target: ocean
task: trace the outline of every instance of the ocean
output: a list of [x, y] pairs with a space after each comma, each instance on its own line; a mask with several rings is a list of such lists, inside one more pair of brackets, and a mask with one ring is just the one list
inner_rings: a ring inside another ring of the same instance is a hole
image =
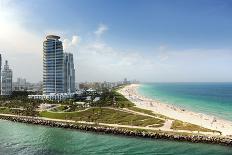
[[162, 140], [147, 139], [131, 137], [108, 135], [101, 134], [81, 131], [68, 129], [56, 128], [27, 124], [13, 122], [2, 120], [0, 120], [0, 155], [76, 155], [74, 154], [81, 155], [140, 155], [144, 154], [149, 155], [232, 155], [232, 148], [224, 146], [207, 144], [197, 144], [185, 142], [181, 142]]
[[168, 104], [170, 104], [187, 109], [193, 111], [213, 115], [220, 118], [232, 121], [232, 83], [151, 83], [143, 84], [139, 87], [138, 92], [142, 95], [154, 99], [159, 100]]

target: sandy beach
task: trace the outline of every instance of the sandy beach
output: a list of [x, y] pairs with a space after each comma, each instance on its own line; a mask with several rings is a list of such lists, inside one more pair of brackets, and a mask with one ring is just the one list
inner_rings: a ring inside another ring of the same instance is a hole
[[190, 123], [204, 127], [209, 129], [216, 130], [221, 132], [223, 136], [228, 136], [232, 137], [232, 122], [218, 118], [217, 117], [208, 115], [201, 113], [194, 112], [181, 108], [168, 104], [162, 103], [162, 102], [147, 98], [139, 94], [137, 91], [139, 84], [131, 84], [119, 90], [118, 92], [125, 96], [128, 99], [132, 102], [139, 108], [141, 108], [153, 111], [154, 113], [158, 113], [164, 115], [173, 119], [175, 119]]

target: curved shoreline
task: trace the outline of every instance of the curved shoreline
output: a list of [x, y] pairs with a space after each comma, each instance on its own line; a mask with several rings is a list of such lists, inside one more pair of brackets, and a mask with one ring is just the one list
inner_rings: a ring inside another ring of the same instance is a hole
[[160, 102], [143, 96], [139, 94], [137, 90], [140, 85], [138, 84], [132, 84], [127, 86], [117, 91], [120, 93], [138, 107], [144, 109], [150, 110], [156, 113], [169, 117], [173, 119], [179, 120], [200, 126], [206, 128], [213, 130], [220, 131], [224, 137], [225, 136], [232, 137], [232, 122], [225, 120], [216, 118], [216, 117], [208, 115], [201, 113], [194, 112], [179, 108], [175, 106]]
[[15, 122], [26, 123], [30, 124], [48, 126], [52, 127], [65, 128], [81, 130], [86, 131], [97, 132], [101, 133], [117, 135], [121, 135], [135, 137], [140, 137], [154, 139], [162, 139], [179, 141], [183, 141], [197, 143], [219, 144], [221, 145], [232, 146], [232, 139], [224, 137], [218, 136], [195, 135], [195, 134], [188, 135], [179, 133], [174, 133], [159, 131], [154, 131], [150, 132], [150, 131], [135, 130], [124, 128], [110, 127], [106, 126], [102, 126], [90, 124], [72, 123], [64, 121], [57, 120], [56, 122], [53, 118], [53, 120], [37, 118], [38, 117], [17, 116], [13, 115], [3, 116], [5, 115], [0, 115], [0, 119], [7, 120]]

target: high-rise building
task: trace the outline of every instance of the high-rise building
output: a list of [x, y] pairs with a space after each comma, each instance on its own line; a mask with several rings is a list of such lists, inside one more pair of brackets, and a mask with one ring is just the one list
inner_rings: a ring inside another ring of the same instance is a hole
[[0, 94], [1, 92], [1, 78], [2, 66], [2, 58], [0, 53]]
[[52, 35], [48, 35], [43, 43], [43, 94], [58, 93], [63, 93], [64, 91], [64, 59], [63, 46], [59, 36]]
[[73, 54], [71, 53], [64, 53], [64, 92], [69, 93], [74, 93], [75, 91], [75, 72], [73, 58]]
[[2, 83], [1, 87], [2, 87], [1, 95], [11, 95], [12, 93], [12, 70], [9, 68], [8, 61], [5, 61], [5, 63], [2, 73]]

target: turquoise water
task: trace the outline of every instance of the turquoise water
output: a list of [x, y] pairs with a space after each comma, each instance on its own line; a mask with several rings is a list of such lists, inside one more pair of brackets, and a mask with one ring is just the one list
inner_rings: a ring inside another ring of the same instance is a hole
[[113, 154], [122, 155], [138, 155], [142, 154], [151, 155], [232, 155], [232, 148], [218, 145], [200, 144], [187, 143], [183, 142], [179, 142], [160, 140], [154, 140], [128, 137], [108, 135], [98, 134], [94, 133], [82, 132], [74, 130], [55, 128], [18, 123], [10, 122], [11, 121], [0, 120], [0, 155], [65, 155], [76, 155], [74, 154], [83, 155], [102, 155], [104, 154], [109, 155]]
[[139, 87], [139, 93], [150, 98], [157, 99], [166, 103], [176, 105], [183, 108], [197, 112], [200, 112], [216, 116], [225, 119], [232, 121], [232, 83], [151, 83], [149, 84], [144, 84]]

